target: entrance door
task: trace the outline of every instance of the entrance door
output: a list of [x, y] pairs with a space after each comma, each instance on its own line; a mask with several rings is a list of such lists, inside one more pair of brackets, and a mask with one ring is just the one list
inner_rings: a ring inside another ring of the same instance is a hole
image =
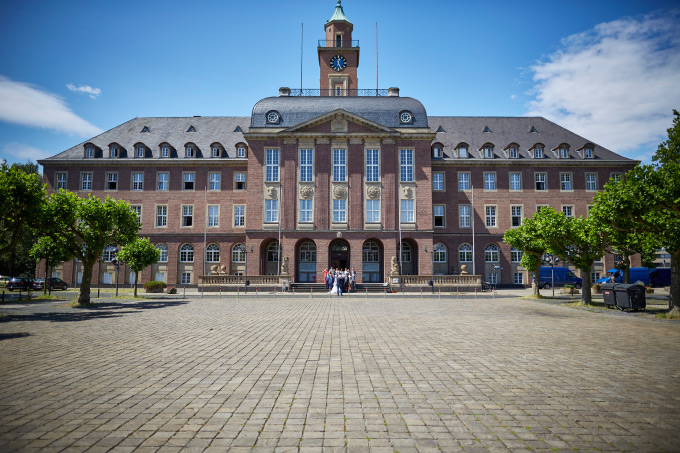
[[378, 244], [374, 241], [368, 241], [364, 243], [362, 250], [362, 280], [364, 283], [369, 282], [382, 282], [382, 274], [381, 276], [382, 267], [380, 262], [381, 250]]
[[339, 240], [333, 242], [330, 246], [330, 267], [337, 269], [341, 269], [350, 268], [349, 253], [349, 245], [344, 241]]
[[299, 260], [298, 281], [303, 282], [316, 283], [316, 246], [314, 242], [310, 241], [306, 241], [300, 246], [299, 253]]

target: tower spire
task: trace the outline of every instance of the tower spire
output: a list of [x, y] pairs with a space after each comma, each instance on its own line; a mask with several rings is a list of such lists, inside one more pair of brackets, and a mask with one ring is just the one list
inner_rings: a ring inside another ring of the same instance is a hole
[[341, 0], [337, 0], [337, 3], [333, 14], [331, 18], [326, 22], [327, 24], [331, 22], [338, 21], [343, 21], [349, 23], [351, 23], [346, 16], [344, 12], [343, 8], [341, 4]]

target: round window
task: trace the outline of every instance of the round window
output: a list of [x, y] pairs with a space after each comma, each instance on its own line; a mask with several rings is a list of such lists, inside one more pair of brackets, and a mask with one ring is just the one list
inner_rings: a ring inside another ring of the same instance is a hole
[[280, 120], [280, 116], [278, 112], [274, 111], [271, 111], [267, 113], [266, 117], [267, 123], [272, 124], [278, 124]]
[[413, 118], [411, 112], [405, 111], [400, 113], [400, 122], [403, 124], [409, 124], [411, 123]]

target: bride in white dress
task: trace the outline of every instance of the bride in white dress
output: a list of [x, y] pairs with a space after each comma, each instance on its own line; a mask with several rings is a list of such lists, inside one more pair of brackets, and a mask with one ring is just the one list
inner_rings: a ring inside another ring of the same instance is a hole
[[337, 276], [336, 276], [333, 281], [333, 286], [329, 294], [334, 295], [338, 295], [338, 280]]

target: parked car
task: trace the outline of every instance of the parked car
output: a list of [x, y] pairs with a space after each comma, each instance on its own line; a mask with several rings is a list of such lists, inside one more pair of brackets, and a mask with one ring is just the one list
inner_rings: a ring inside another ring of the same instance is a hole
[[[59, 289], [64, 290], [68, 289], [68, 284], [59, 278], [53, 277], [47, 279], [48, 289], [53, 290]], [[36, 280], [34, 284], [34, 289], [44, 289], [45, 285], [45, 279], [41, 278]]]
[[0, 277], [0, 287], [5, 287], [6, 285], [10, 280], [10, 279], [11, 278], [7, 277], [2, 276], [4, 277]]
[[561, 287], [566, 284], [570, 284], [574, 286], [574, 288], [579, 289], [582, 287], [582, 279], [576, 276], [569, 268], [561, 267], [541, 266], [540, 271], [540, 276], [539, 285], [541, 288], [548, 289], [552, 287], [553, 281], [553, 269], [554, 271], [554, 287]]
[[[630, 283], [634, 283], [638, 281], [642, 282], [646, 285], [650, 284], [649, 268], [643, 267], [639, 268], [630, 268]], [[604, 277], [598, 280], [598, 283], [611, 283], [611, 277], [613, 274], [615, 283], [623, 283], [623, 271], [612, 268], [607, 273], [607, 277]]]
[[649, 273], [650, 283], [651, 287], [661, 287], [670, 286], [671, 278], [671, 268], [656, 268], [654, 269], [650, 269]]
[[6, 285], [6, 289], [10, 291], [17, 290], [25, 291], [33, 289], [34, 278], [13, 277]]

